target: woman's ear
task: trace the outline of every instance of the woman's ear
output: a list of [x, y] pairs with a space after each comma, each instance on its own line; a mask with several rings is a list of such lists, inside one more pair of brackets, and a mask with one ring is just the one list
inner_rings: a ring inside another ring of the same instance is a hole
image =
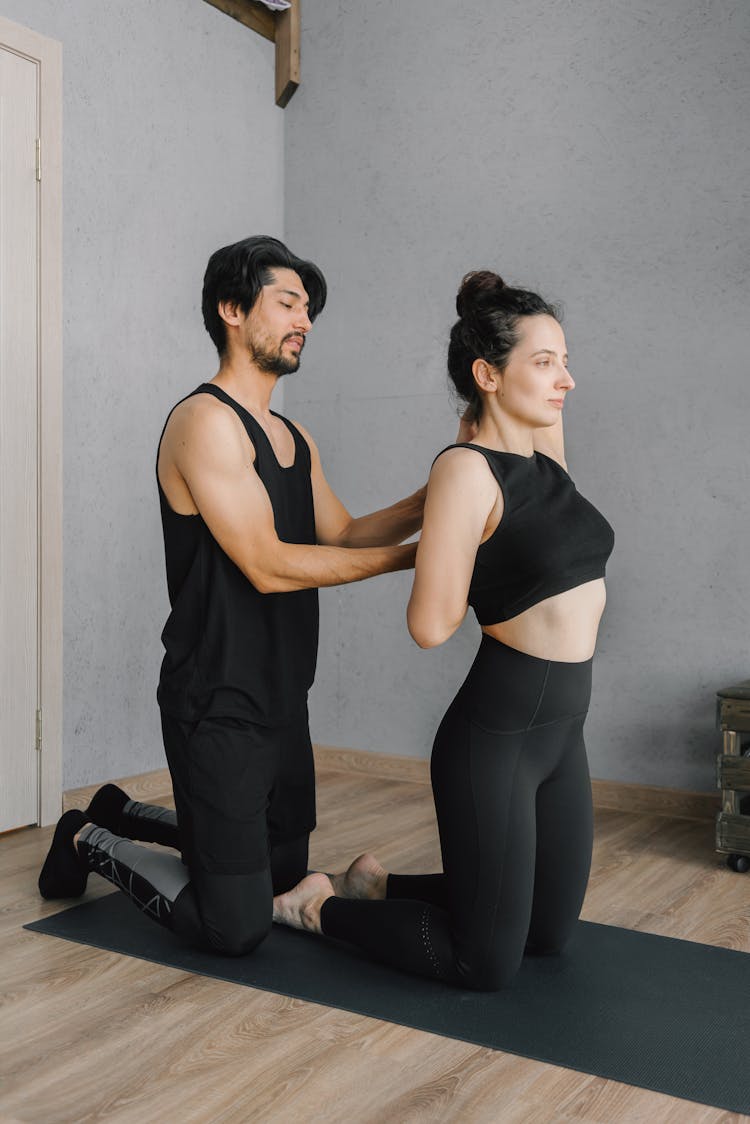
[[496, 393], [500, 388], [499, 376], [497, 370], [493, 367], [484, 359], [479, 358], [474, 360], [472, 367], [472, 373], [477, 386], [483, 393]]

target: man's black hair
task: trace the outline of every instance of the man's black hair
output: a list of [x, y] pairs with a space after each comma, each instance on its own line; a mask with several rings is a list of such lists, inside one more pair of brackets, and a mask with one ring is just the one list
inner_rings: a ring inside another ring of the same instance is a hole
[[204, 277], [202, 304], [204, 324], [221, 357], [226, 349], [226, 326], [218, 311], [218, 304], [223, 301], [233, 301], [246, 315], [254, 305], [262, 288], [273, 280], [273, 270], [279, 268], [291, 269], [298, 274], [309, 296], [308, 318], [313, 322], [326, 303], [327, 287], [323, 274], [314, 263], [298, 258], [278, 239], [268, 236], [253, 236], [215, 251], [210, 257]]

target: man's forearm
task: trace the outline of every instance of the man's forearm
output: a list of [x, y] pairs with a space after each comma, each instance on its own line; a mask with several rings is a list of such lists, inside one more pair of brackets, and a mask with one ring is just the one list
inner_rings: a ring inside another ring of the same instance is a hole
[[381, 574], [413, 568], [417, 543], [359, 548], [293, 544], [279, 542], [278, 546], [262, 565], [245, 573], [261, 593], [283, 592], [348, 584]]
[[426, 486], [411, 495], [386, 508], [352, 520], [337, 540], [337, 545], [352, 548], [387, 546], [401, 543], [420, 529], [422, 524]]

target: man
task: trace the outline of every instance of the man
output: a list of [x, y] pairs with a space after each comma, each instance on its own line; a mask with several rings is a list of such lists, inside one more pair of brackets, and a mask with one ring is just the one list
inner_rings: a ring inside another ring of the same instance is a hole
[[[169, 416], [159, 446], [157, 469], [171, 610], [162, 638], [166, 649], [158, 691], [165, 749], [173, 784], [176, 812], [139, 803], [112, 784], [98, 791], [86, 812], [68, 811], [60, 820], [38, 883], [44, 898], [83, 894], [89, 871], [96, 871], [122, 889], [142, 910], [197, 945], [229, 956], [250, 952], [270, 929], [273, 895], [289, 889], [306, 874], [309, 834], [315, 825], [313, 758], [307, 720], [307, 692], [314, 678], [318, 627], [317, 588], [350, 582], [414, 566], [415, 544], [399, 545], [421, 526], [424, 489], [382, 511], [353, 520], [327, 483], [316, 446], [307, 431], [270, 410], [270, 397], [279, 377], [298, 369], [307, 334], [326, 300], [326, 282], [316, 266], [296, 257], [276, 238], [254, 237], [216, 251], [209, 260], [203, 286], [203, 320], [219, 352], [219, 372], [175, 407]], [[133, 840], [160, 842], [182, 851], [183, 859], [138, 846]]]

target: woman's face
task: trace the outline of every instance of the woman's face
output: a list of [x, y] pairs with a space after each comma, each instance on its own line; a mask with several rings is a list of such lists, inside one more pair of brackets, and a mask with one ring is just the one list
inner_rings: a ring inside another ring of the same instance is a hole
[[564, 334], [559, 323], [552, 316], [538, 315], [521, 318], [519, 325], [519, 341], [511, 352], [505, 369], [499, 377], [498, 406], [516, 420], [536, 427], [552, 425], [559, 419], [567, 393], [576, 386], [567, 368], [568, 357]]

